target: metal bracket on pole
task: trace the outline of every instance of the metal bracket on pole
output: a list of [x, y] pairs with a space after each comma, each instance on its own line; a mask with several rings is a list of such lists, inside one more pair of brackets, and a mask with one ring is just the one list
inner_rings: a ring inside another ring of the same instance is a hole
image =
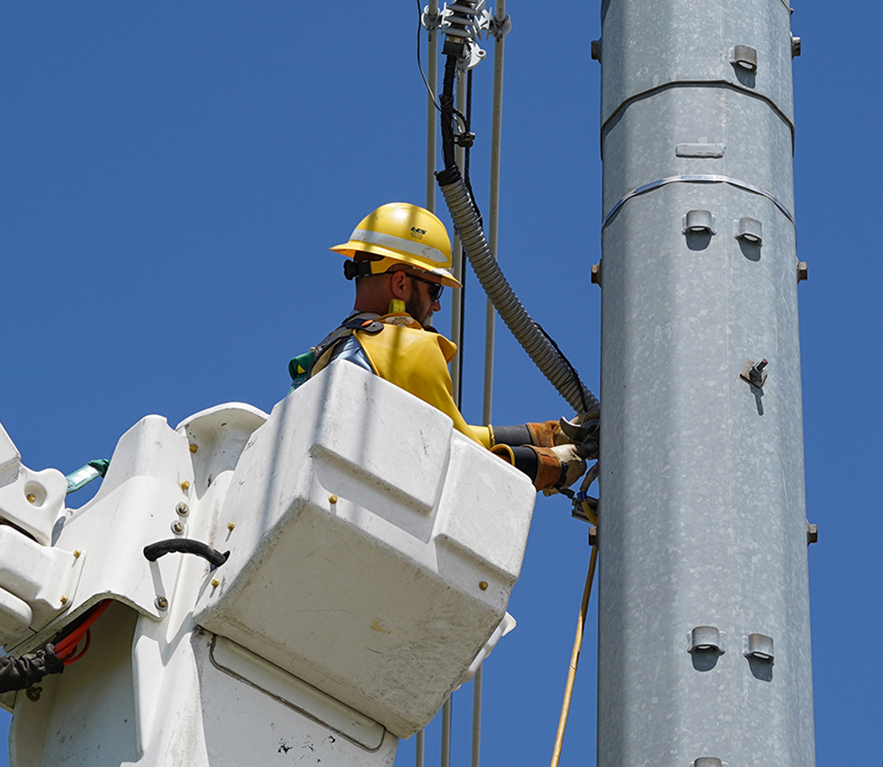
[[498, 20], [495, 15], [490, 17], [487, 24], [487, 36], [493, 36], [499, 42], [511, 31], [512, 25], [510, 16], [507, 13], [502, 20]]
[[434, 13], [430, 11], [430, 7], [428, 5], [424, 7], [421, 17], [421, 24], [427, 31], [431, 32], [441, 28], [443, 17], [442, 11], [436, 10]]
[[746, 365], [739, 376], [754, 387], [761, 389], [767, 378], [767, 374], [764, 369], [768, 364], [768, 360], [764, 359], [757, 363], [755, 363], [750, 359], [746, 361]]

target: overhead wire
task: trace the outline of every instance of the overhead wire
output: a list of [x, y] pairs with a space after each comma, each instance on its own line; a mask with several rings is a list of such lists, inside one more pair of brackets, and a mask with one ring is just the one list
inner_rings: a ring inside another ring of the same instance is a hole
[[[485, 291], [510, 329], [547, 378], [573, 407], [586, 414], [598, 408], [598, 401], [581, 381], [575, 368], [541, 325], [531, 319], [518, 301], [498, 267], [483, 232], [483, 223], [470, 180], [470, 151], [474, 137], [470, 135], [472, 98], [472, 71], [468, 69], [465, 115], [455, 107], [454, 88], [457, 77], [457, 56], [450, 52], [446, 57], [442, 92], [438, 99], [426, 79], [420, 59], [420, 32], [418, 27], [418, 62], [423, 79], [435, 107], [441, 116], [442, 150], [445, 170], [435, 174], [455, 224], [457, 234]], [[593, 545], [581, 606], [552, 763], [552, 767], [557, 767], [570, 708], [573, 689], [597, 559], [597, 547]], [[586, 517], [597, 523], [597, 518], [583, 491], [573, 502], [581, 503]], [[451, 709], [449, 700], [443, 709], [443, 731], [450, 728]], [[450, 757], [448, 740], [442, 735], [442, 765], [446, 765]], [[463, 151], [463, 176], [459, 172], [455, 148], [458, 144]], [[473, 764], [477, 764], [479, 748], [473, 731]], [[557, 366], [549, 360], [550, 351], [558, 358]], [[490, 402], [486, 400], [484, 408], [489, 419]], [[455, 130], [455, 121], [460, 123], [461, 131], [459, 137]], [[548, 344], [550, 350], [542, 349], [540, 337]], [[488, 263], [491, 259], [497, 267], [489, 272]], [[460, 328], [463, 322], [463, 303], [460, 307]], [[462, 379], [461, 364], [457, 369], [457, 378]], [[474, 216], [466, 214], [467, 204]], [[462, 192], [456, 189], [458, 181], [462, 186]]]
[[422, 78], [431, 100], [436, 109], [441, 113], [441, 107], [438, 102], [436, 93], [433, 90], [428, 81], [423, 69], [421, 57], [421, 38], [423, 26], [422, 15], [422, 10], [420, 6], [420, 0], [416, 0], [418, 15], [417, 40], [416, 52], [418, 67]]

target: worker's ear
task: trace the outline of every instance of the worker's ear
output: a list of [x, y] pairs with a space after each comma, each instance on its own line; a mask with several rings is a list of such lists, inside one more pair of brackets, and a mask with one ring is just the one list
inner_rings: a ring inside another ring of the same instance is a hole
[[390, 288], [393, 298], [402, 300], [406, 300], [408, 297], [408, 285], [410, 282], [403, 271], [396, 271], [391, 273], [391, 277]]

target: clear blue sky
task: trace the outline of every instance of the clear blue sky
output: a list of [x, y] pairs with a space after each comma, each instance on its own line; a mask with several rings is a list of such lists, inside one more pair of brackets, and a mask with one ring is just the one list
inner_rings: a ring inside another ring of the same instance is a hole
[[[222, 401], [246, 401], [267, 410], [287, 392], [286, 361], [324, 336], [351, 307], [351, 287], [327, 247], [343, 240], [360, 218], [383, 201], [424, 201], [425, 92], [415, 64], [416, 3], [168, 2], [0, 2], [0, 419], [30, 467], [71, 471], [94, 457], [109, 457], [119, 436], [143, 415], [159, 412], [172, 423]], [[880, 59], [877, 41], [883, 10], [874, 0], [838, 4], [794, 1], [793, 30], [803, 38], [803, 55], [794, 64], [797, 125], [795, 163], [799, 258], [809, 262], [810, 280], [800, 286], [808, 515], [820, 528], [820, 543], [810, 549], [818, 765], [879, 765], [883, 756], [883, 660], [875, 645], [881, 633], [880, 502], [880, 285]], [[599, 69], [587, 46], [600, 33], [599, 2], [510, 3], [513, 30], [507, 39], [500, 259], [523, 303], [556, 339], [594, 390], [598, 383], [600, 292], [589, 283], [588, 267], [600, 257]], [[486, 668], [483, 750], [486, 765], [543, 764], [550, 756], [588, 554], [585, 531], [562, 498], [539, 498], [523, 575], [509, 607], [520, 624], [501, 644]], [[497, 424], [554, 418], [567, 408], [499, 325], [494, 418]], [[592, 612], [562, 764], [594, 764], [595, 630]], [[473, 278], [468, 293], [465, 415], [480, 421], [482, 297]], [[480, 203], [486, 206], [491, 62], [475, 73], [476, 140], [472, 176]], [[456, 764], [468, 764], [469, 693], [456, 698]], [[412, 765], [413, 740], [402, 745], [398, 765]], [[436, 758], [437, 734], [430, 732], [431, 765]]]

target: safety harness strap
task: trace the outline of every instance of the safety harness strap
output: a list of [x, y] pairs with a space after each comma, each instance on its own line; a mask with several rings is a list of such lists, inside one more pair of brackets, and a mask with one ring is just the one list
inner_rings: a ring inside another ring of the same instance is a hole
[[289, 363], [289, 373], [292, 380], [292, 385], [289, 391], [296, 389], [310, 378], [319, 361], [341, 341], [350, 337], [356, 329], [373, 335], [379, 333], [383, 328], [383, 323], [377, 320], [380, 315], [368, 312], [361, 312], [348, 317], [340, 326], [307, 352], [301, 354], [291, 359]]

